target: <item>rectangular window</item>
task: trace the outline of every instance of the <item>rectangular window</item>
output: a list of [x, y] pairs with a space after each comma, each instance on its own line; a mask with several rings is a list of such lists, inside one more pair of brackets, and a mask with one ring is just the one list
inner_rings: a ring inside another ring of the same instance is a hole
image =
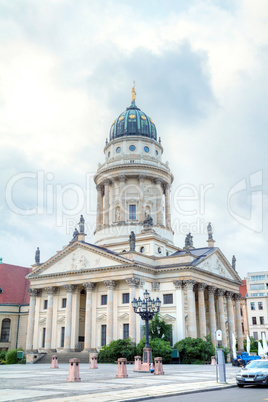
[[107, 345], [106, 344], [106, 325], [101, 325], [101, 346]]
[[265, 275], [256, 275], [251, 277], [251, 281], [264, 281], [265, 279]]
[[257, 284], [251, 284], [250, 287], [251, 290], [261, 290], [265, 289], [265, 287], [264, 283], [261, 283]]
[[101, 305], [107, 305], [107, 295], [101, 295]]
[[47, 308], [48, 302], [48, 300], [44, 300], [44, 310], [48, 309]]
[[264, 325], [264, 316], [260, 316], [260, 324], [263, 325]]
[[262, 302], [258, 302], [258, 308], [259, 310], [263, 310], [263, 303]]
[[123, 324], [123, 339], [129, 338], [129, 324]]
[[258, 340], [258, 332], [253, 332], [253, 338], [256, 340]]
[[242, 327], [242, 332], [244, 335], [244, 323], [243, 322], [241, 323]]
[[243, 316], [243, 311], [241, 307], [240, 309], [240, 314], [242, 318]]
[[62, 308], [66, 308], [66, 300], [68, 299], [64, 298], [62, 300]]
[[61, 347], [64, 347], [64, 343], [65, 333], [65, 327], [61, 327]]
[[10, 331], [11, 321], [9, 318], [5, 318], [4, 320], [3, 318], [1, 329], [1, 342], [9, 342]]
[[129, 302], [129, 293], [124, 293], [122, 296], [122, 303], [124, 304], [128, 304]]
[[163, 304], [173, 304], [173, 294], [164, 294], [163, 297]]
[[252, 317], [252, 324], [255, 325], [257, 324], [257, 320], [256, 317]]
[[136, 205], [129, 205], [129, 220], [136, 220]]
[[255, 310], [255, 303], [253, 302], [250, 303], [251, 310]]
[[42, 348], [46, 347], [45, 346], [45, 340], [46, 332], [46, 328], [43, 328], [42, 339]]

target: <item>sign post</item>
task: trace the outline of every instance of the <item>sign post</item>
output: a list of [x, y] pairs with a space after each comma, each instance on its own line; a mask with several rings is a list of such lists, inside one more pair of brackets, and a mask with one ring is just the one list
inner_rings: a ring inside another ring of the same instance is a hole
[[218, 358], [217, 347], [218, 343], [216, 342], [221, 341], [222, 341], [222, 332], [221, 330], [217, 330], [215, 333], [215, 350], [216, 366], [216, 380], [218, 383]]

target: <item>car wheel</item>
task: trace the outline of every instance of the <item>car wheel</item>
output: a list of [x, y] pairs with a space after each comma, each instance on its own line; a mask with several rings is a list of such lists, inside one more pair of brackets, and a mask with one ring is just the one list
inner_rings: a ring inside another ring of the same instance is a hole
[[238, 384], [236, 385], [240, 388], [243, 388], [245, 386], [242, 384]]

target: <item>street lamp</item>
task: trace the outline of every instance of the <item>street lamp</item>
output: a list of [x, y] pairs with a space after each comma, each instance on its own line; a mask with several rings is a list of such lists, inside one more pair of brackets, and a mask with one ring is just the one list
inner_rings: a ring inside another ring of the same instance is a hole
[[153, 319], [154, 314], [159, 312], [160, 310], [161, 302], [157, 296], [157, 300], [151, 300], [149, 292], [146, 289], [143, 296], [144, 297], [143, 302], [139, 297], [138, 301], [136, 298], [133, 299], [132, 304], [135, 313], [139, 314], [141, 317], [145, 322], [145, 348], [150, 348], [149, 343], [149, 321]]

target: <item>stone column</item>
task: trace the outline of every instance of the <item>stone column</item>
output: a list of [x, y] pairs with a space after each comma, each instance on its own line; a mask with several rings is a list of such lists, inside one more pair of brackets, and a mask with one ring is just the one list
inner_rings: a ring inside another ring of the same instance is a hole
[[120, 182], [120, 219], [123, 223], [124, 222], [127, 220], [126, 215], [127, 212], [125, 206], [125, 200], [124, 189], [126, 181], [126, 177], [125, 175], [121, 175], [119, 178]]
[[93, 289], [95, 286], [95, 284], [91, 282], [87, 282], [82, 285], [86, 288], [86, 301], [85, 322], [85, 334], [84, 351], [90, 351], [91, 349], [91, 343], [92, 323], [92, 293]]
[[166, 184], [165, 189], [165, 223], [167, 228], [171, 228], [171, 207], [170, 192], [171, 186], [170, 184]]
[[226, 291], [227, 305], [227, 313], [228, 321], [229, 339], [229, 347], [232, 352], [232, 334], [234, 333], [234, 329], [233, 312], [233, 305], [232, 298], [234, 293], [228, 291], [227, 293]]
[[216, 325], [216, 321], [215, 302], [215, 294], [216, 288], [212, 286], [210, 286], [208, 287], [209, 305], [209, 317], [210, 325], [211, 339], [215, 347], [215, 339]]
[[197, 336], [196, 325], [196, 317], [195, 298], [195, 294], [193, 288], [196, 283], [196, 282], [192, 280], [188, 280], [184, 282], [187, 290], [187, 304], [188, 324], [188, 336], [194, 338], [198, 337]]
[[222, 289], [218, 289], [217, 292], [219, 304], [218, 303], [219, 309], [219, 316], [220, 328], [222, 332], [222, 345], [223, 347], [227, 347], [227, 340], [226, 327], [225, 320], [226, 322], [224, 307], [224, 295], [225, 291]]
[[176, 289], [175, 298], [176, 296], [176, 331], [177, 337], [175, 341], [174, 339], [174, 344], [178, 341], [184, 338], [185, 338], [185, 322], [184, 301], [183, 280], [177, 280], [177, 281], [173, 281], [173, 283]]
[[38, 289], [28, 289], [28, 291], [30, 295], [30, 304], [29, 308], [28, 325], [27, 333], [26, 346], [26, 351], [28, 352], [32, 352], [33, 350], [33, 339], [34, 331], [35, 313], [36, 297], [40, 295], [40, 290]]
[[65, 322], [65, 331], [64, 346], [64, 350], [68, 352], [71, 348], [71, 332], [72, 312], [72, 294], [76, 288], [76, 286], [74, 285], [65, 285], [64, 287], [67, 293], [66, 315]]
[[145, 176], [143, 175], [139, 175], [140, 191], [140, 201], [139, 206], [140, 204], [139, 211], [139, 221], [142, 222], [145, 220], [144, 200], [144, 184]]
[[108, 290], [107, 305], [107, 346], [113, 339], [113, 291], [116, 285], [116, 282], [112, 280], [107, 280], [109, 281], [104, 281], [104, 283], [106, 286]]
[[206, 284], [204, 283], [198, 283], [198, 300], [199, 318], [199, 322], [200, 338], [205, 339], [206, 333], [206, 312], [205, 305], [204, 290], [206, 286]]
[[52, 325], [53, 305], [53, 296], [57, 289], [58, 288], [51, 286], [53, 287], [49, 287], [45, 288], [46, 291], [48, 295], [47, 315], [46, 316], [46, 325], [45, 344], [45, 349], [47, 350], [51, 350], [51, 343], [52, 329]]
[[132, 341], [136, 343], [136, 316], [137, 314], [135, 313], [131, 303], [132, 301], [136, 296], [136, 288], [139, 284], [141, 280], [134, 278], [127, 278], [126, 281], [130, 288], [130, 293], [129, 312], [129, 337], [130, 337]]
[[157, 218], [157, 224], [159, 225], [163, 225], [163, 203], [162, 201], [163, 191], [161, 183], [162, 183], [160, 179], [155, 180], [157, 192], [156, 199]]
[[234, 295], [235, 303], [235, 308], [236, 326], [237, 338], [238, 346], [238, 350], [244, 350], [243, 343], [243, 338], [241, 321], [240, 304], [241, 295], [240, 294], [236, 294]]
[[106, 180], [104, 183], [104, 185], [105, 191], [104, 189], [105, 196], [105, 200], [104, 217], [104, 225], [109, 225], [109, 209], [110, 205], [109, 200], [109, 190], [110, 180]]
[[101, 228], [103, 220], [103, 192], [101, 184], [96, 186], [97, 192], [97, 209], [96, 226], [96, 230], [98, 230]]

